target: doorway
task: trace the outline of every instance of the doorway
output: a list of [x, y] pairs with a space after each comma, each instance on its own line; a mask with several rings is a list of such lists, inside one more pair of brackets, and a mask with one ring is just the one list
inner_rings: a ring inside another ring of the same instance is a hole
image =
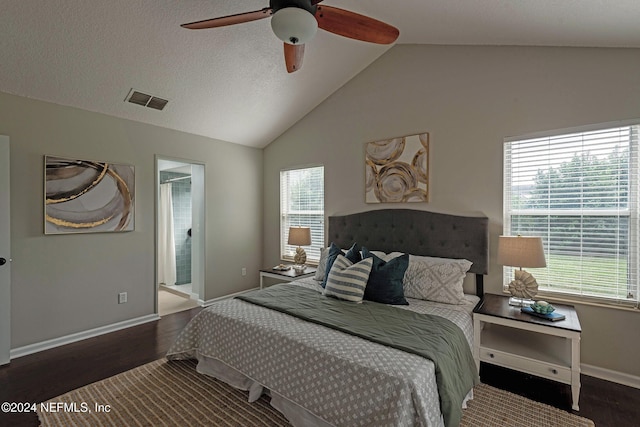
[[160, 316], [195, 307], [203, 303], [204, 294], [204, 165], [187, 160], [156, 157], [157, 181], [156, 238], [156, 267], [157, 311]]

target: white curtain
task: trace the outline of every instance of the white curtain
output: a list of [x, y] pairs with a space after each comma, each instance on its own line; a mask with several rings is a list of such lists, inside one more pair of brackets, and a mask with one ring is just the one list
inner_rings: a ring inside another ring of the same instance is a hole
[[175, 285], [176, 279], [176, 263], [172, 198], [172, 188], [171, 183], [160, 184], [160, 191], [158, 221], [158, 282], [168, 285]]

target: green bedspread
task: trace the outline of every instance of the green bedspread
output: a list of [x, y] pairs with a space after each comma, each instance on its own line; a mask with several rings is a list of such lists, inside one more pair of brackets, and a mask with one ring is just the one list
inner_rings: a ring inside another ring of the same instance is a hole
[[480, 381], [469, 345], [463, 333], [457, 325], [447, 319], [438, 316], [418, 313], [383, 304], [367, 301], [359, 304], [326, 297], [314, 290], [288, 284], [280, 284], [258, 291], [254, 291], [235, 297], [242, 300], [262, 306], [378, 343], [392, 347], [427, 358], [434, 363], [441, 410], [446, 426], [459, 426], [462, 414], [462, 403], [469, 390]]

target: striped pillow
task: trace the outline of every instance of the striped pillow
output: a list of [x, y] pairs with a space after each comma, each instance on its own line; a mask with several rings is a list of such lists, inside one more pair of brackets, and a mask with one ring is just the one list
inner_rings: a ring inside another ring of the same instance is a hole
[[354, 302], [362, 302], [365, 289], [373, 264], [373, 258], [369, 258], [354, 264], [343, 255], [338, 255], [329, 273], [323, 294], [327, 296], [332, 296], [344, 300]]

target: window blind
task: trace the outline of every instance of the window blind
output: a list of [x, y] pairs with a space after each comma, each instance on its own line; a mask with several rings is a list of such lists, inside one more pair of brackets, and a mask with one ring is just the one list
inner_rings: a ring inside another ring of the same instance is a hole
[[[608, 301], [637, 304], [638, 300], [638, 138], [639, 125], [632, 125], [602, 128], [507, 141], [504, 145], [504, 235], [542, 236], [548, 266], [540, 269], [528, 269], [537, 279], [540, 290]], [[513, 278], [513, 267], [505, 267], [505, 285]]]
[[324, 245], [324, 166], [280, 171], [280, 202], [281, 212], [280, 235], [281, 259], [292, 261], [297, 247], [287, 244], [290, 226], [302, 226], [309, 227], [311, 231], [311, 245], [302, 248], [306, 251], [308, 261], [319, 262], [321, 249]]

